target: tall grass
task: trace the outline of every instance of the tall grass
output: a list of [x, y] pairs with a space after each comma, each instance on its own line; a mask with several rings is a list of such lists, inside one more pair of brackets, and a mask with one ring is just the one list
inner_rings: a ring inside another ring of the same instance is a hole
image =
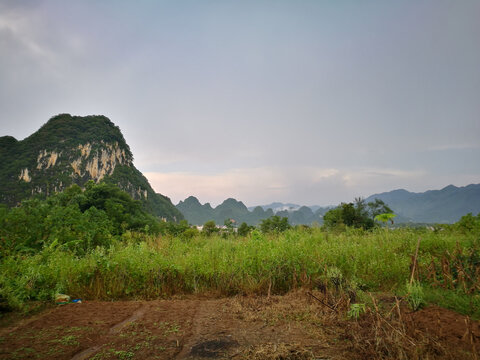
[[438, 233], [406, 229], [391, 231], [379, 230], [371, 232], [353, 231], [338, 234], [326, 233], [318, 229], [294, 229], [281, 234], [265, 235], [256, 230], [246, 237], [198, 236], [188, 240], [170, 236], [152, 237], [129, 233], [109, 247], [98, 247], [83, 256], [78, 256], [60, 248], [46, 248], [34, 255], [5, 257], [0, 265], [0, 296], [11, 307], [20, 309], [27, 300], [50, 300], [55, 293], [61, 292], [84, 299], [127, 299], [142, 298], [147, 299], [181, 294], [213, 292], [221, 295], [263, 293], [284, 293], [297, 286], [312, 286], [316, 279], [324, 277], [330, 268], [336, 268], [342, 275], [370, 291], [400, 291], [408, 279], [418, 237], [422, 238], [418, 262], [421, 269], [447, 253], [452, 253], [457, 247], [470, 248], [478, 246], [479, 238], [474, 234], [462, 234], [451, 232]]

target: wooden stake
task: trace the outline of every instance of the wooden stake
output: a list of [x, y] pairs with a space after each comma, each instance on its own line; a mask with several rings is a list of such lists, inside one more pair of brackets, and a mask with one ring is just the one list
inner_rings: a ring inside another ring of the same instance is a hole
[[415, 255], [413, 264], [412, 269], [410, 281], [410, 286], [413, 282], [414, 276], [415, 273], [417, 260], [418, 256], [419, 248], [421, 240], [420, 236], [418, 239]]

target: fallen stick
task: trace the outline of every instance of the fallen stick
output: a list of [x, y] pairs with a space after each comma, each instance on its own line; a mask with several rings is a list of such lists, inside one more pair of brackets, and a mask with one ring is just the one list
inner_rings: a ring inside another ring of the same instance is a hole
[[337, 310], [333, 307], [327, 304], [320, 299], [315, 296], [310, 292], [307, 292], [307, 294], [311, 296], [311, 297], [315, 299], [323, 305], [329, 308], [333, 311], [337, 312]]

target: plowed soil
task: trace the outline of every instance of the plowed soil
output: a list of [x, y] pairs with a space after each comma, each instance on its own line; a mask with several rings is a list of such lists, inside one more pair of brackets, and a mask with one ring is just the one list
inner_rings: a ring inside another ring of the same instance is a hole
[[[32, 317], [18, 320], [0, 329], [0, 359], [210, 359], [358, 359], [363, 357], [345, 334], [356, 322], [336, 313], [303, 291], [297, 291], [284, 296], [260, 297], [206, 298], [195, 297], [171, 300], [112, 302], [89, 301], [78, 304], [70, 304], [54, 307]], [[425, 334], [436, 339], [446, 350], [428, 358], [475, 359], [474, 353], [480, 349], [480, 326], [478, 322], [466, 321], [465, 317], [444, 309], [434, 307], [404, 316], [409, 331]]]

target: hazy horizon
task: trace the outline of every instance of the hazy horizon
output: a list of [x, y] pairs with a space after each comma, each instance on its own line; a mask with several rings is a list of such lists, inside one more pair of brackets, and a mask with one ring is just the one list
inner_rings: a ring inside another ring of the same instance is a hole
[[480, 1], [304, 1], [208, 1], [67, 2], [56, 0], [5, 0], [0, 2], [0, 136], [9, 135], [22, 139], [37, 131], [50, 117], [63, 112], [75, 115], [103, 114], [119, 126], [134, 155], [134, 165], [146, 176], [155, 190], [171, 198], [175, 204], [191, 195], [214, 206], [231, 197], [253, 206], [277, 202], [327, 206], [400, 188], [415, 192], [480, 183], [480, 47]]

